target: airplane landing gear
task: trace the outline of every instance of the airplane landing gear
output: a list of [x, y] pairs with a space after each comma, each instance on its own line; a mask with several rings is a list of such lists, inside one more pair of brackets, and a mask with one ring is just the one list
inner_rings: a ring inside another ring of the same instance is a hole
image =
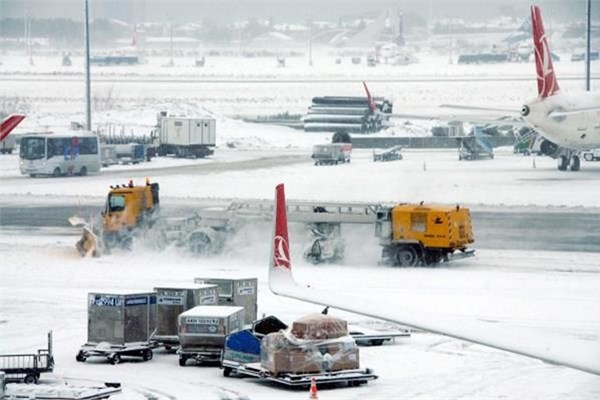
[[573, 157], [572, 155], [570, 166], [571, 171], [579, 171], [580, 169], [580, 159], [578, 155], [574, 155]]
[[562, 171], [566, 171], [568, 167], [572, 171], [579, 171], [581, 162], [580, 158], [578, 153], [569, 152], [565, 155], [562, 155], [557, 158], [558, 162], [558, 169]]

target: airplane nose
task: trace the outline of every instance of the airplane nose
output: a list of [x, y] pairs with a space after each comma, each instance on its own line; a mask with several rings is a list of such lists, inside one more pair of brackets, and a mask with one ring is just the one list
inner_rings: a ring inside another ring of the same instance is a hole
[[527, 116], [530, 112], [530, 108], [526, 105], [524, 105], [521, 110], [521, 115], [523, 116]]

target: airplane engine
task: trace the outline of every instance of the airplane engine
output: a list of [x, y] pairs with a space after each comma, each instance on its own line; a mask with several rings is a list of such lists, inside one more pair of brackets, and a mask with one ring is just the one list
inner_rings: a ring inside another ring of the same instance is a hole
[[543, 154], [552, 158], [556, 158], [560, 155], [561, 151], [561, 148], [556, 144], [546, 139], [545, 139], [541, 142], [540, 146], [540, 150]]

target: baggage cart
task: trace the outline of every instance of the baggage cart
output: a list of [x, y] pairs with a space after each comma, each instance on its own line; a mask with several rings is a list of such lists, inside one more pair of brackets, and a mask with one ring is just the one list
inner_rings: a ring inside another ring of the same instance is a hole
[[39, 349], [37, 353], [9, 354], [0, 354], [0, 371], [4, 372], [6, 381], [21, 381], [27, 384], [37, 383], [42, 373], [52, 372], [54, 367], [54, 360], [52, 350], [52, 330], [48, 334], [48, 344], [47, 349]]
[[269, 381], [291, 387], [304, 387], [308, 389], [313, 377], [317, 384], [334, 384], [345, 383], [349, 386], [359, 386], [377, 378], [378, 377], [371, 368], [366, 368], [347, 370], [342, 370], [329, 372], [307, 373], [302, 374], [292, 373], [283, 373], [275, 375], [266, 369], [262, 367], [260, 362], [242, 364], [231, 361], [223, 360], [223, 368], [230, 368], [230, 376], [232, 371], [239, 376], [245, 376], [257, 378], [264, 381]]
[[152, 349], [156, 344], [150, 343], [150, 339], [156, 330], [156, 292], [136, 293], [128, 292], [126, 293], [88, 293], [88, 342], [82, 346], [76, 357], [77, 362], [85, 362], [88, 357], [104, 357], [114, 365], [121, 362], [123, 356], [141, 358], [145, 361], [151, 360], [153, 356]]
[[244, 321], [244, 307], [216, 306], [197, 306], [179, 315], [179, 336], [180, 346], [177, 352], [180, 366], [186, 366], [187, 360], [192, 359], [199, 363], [217, 363], [222, 359], [225, 340], [226, 336], [243, 329]]
[[179, 346], [178, 327], [178, 318], [180, 314], [192, 308], [202, 305], [217, 305], [218, 299], [217, 285], [192, 284], [181, 286], [157, 287], [153, 289], [157, 294], [157, 325], [155, 334], [151, 337], [151, 342], [155, 343], [159, 346], [163, 346], [167, 350]]

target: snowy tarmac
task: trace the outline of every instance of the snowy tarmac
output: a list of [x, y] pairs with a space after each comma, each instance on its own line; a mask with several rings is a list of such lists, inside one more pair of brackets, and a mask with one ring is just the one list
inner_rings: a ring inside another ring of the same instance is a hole
[[[466, 206], [496, 214], [511, 222], [512, 211], [537, 215], [576, 215], [582, 230], [574, 239], [559, 226], [549, 227], [553, 240], [578, 241], [591, 239], [586, 251], [530, 250], [526, 245], [542, 239], [524, 236], [510, 238], [524, 245], [493, 248], [478, 245], [478, 231], [474, 231], [476, 257], [433, 268], [395, 268], [377, 265], [381, 251], [371, 228], [354, 230], [343, 263], [312, 266], [301, 259], [305, 235], [297, 226], [291, 233], [292, 260], [297, 281], [397, 306], [486, 321], [496, 326], [499, 335], [524, 326], [537, 334], [522, 341], [543, 341], [553, 337], [566, 347], [583, 342], [597, 343], [600, 355], [600, 244], [592, 246], [600, 228], [584, 216], [600, 214], [600, 163], [583, 162], [581, 172], [557, 171], [554, 159], [517, 156], [508, 148], [497, 149], [494, 160], [458, 162], [456, 150], [403, 150], [403, 161], [373, 164], [370, 150], [355, 150], [351, 164], [316, 168], [309, 157], [312, 145], [329, 141], [331, 134], [307, 134], [287, 128], [247, 124], [222, 115], [305, 111], [311, 96], [320, 94], [363, 95], [358, 83], [274, 83], [266, 87], [255, 84], [199, 84], [182, 91], [182, 85], [115, 82], [115, 108], [94, 112], [95, 123], [133, 126], [146, 135], [154, 124], [156, 113], [165, 109], [178, 114], [208, 113], [217, 117], [218, 143], [214, 156], [204, 160], [157, 159], [137, 166], [114, 166], [88, 177], [32, 178], [19, 174], [17, 155], [0, 156], [0, 203], [5, 207], [72, 207], [73, 212], [88, 217], [90, 205], [101, 205], [110, 185], [133, 179], [141, 183], [147, 177], [160, 183], [162, 204], [208, 204], [235, 199], [272, 199], [275, 184], [285, 182], [288, 199], [310, 201], [388, 203], [425, 201]], [[172, 247], [161, 253], [143, 247], [98, 258], [81, 258], [74, 247], [78, 237], [72, 230], [46, 229], [42, 220], [33, 227], [23, 223], [17, 228], [0, 226], [0, 353], [29, 352], [45, 346], [46, 331], [54, 330], [56, 373], [42, 376], [42, 382], [79, 385], [116, 380], [124, 385], [120, 399], [306, 399], [309, 394], [247, 379], [225, 378], [215, 366], [179, 367], [176, 355], [157, 350], [151, 362], [127, 362], [114, 366], [99, 360], [77, 363], [74, 356], [87, 339], [87, 292], [121, 290], [147, 291], [157, 286], [189, 284], [196, 277], [259, 277], [258, 314], [276, 315], [287, 323], [307, 313], [320, 312], [320, 307], [272, 295], [266, 283], [271, 227], [266, 221], [247, 226], [229, 241], [222, 255], [201, 258]], [[337, 387], [319, 390], [319, 399], [600, 399], [600, 377], [429, 333], [413, 331], [413, 335], [379, 347], [361, 347], [360, 366], [373, 368], [380, 378], [358, 388]], [[126, 81], [129, 74], [165, 79], [263, 79], [302, 80], [366, 77], [375, 79], [372, 92], [395, 96], [395, 110], [423, 110], [444, 102], [517, 107], [535, 94], [535, 82], [521, 79], [533, 75], [533, 64], [483, 67], [438, 66], [437, 61], [401, 69], [384, 67], [374, 70], [321, 66], [318, 74], [291, 62], [284, 72], [249, 64], [247, 70], [210, 65], [203, 72], [188, 66], [168, 69], [155, 65], [100, 70], [99, 76]], [[34, 67], [23, 67], [23, 59], [7, 57], [2, 66], [6, 94], [28, 97], [33, 107], [21, 130], [65, 129], [71, 121], [84, 120], [79, 83], [50, 82], [42, 74], [77, 75], [42, 60]], [[356, 315], [330, 311], [350, 321], [371, 327], [386, 327], [384, 323]], [[569, 62], [556, 66], [560, 77], [577, 78], [580, 66]], [[407, 124], [394, 134], [415, 134], [426, 125]], [[382, 82], [395, 76], [413, 78], [416, 82]], [[567, 79], [563, 89], [577, 88], [581, 82]], [[27, 80], [41, 77], [44, 83], [19, 81], [17, 74], [25, 75]], [[111, 81], [96, 86], [100, 94], [111, 89]], [[429, 82], [430, 77], [451, 78], [457, 82]], [[509, 77], [509, 82], [485, 82], [497, 76]], [[460, 78], [474, 78], [469, 82], [459, 82]], [[500, 233], [510, 235], [507, 227]]]
[[[267, 222], [244, 228], [221, 255], [209, 258], [196, 257], [174, 248], [162, 253], [139, 247], [131, 253], [117, 252], [99, 259], [81, 258], [73, 247], [78, 237], [71, 232], [28, 232], [26, 228], [0, 231], [1, 269], [1, 352], [21, 352], [43, 347], [47, 330], [54, 330], [57, 371], [42, 380], [81, 384], [87, 382], [122, 381], [124, 398], [191, 399], [226, 399], [307, 398], [307, 393], [245, 379], [225, 378], [217, 367], [178, 367], [176, 355], [160, 351], [147, 363], [133, 361], [114, 366], [100, 360], [77, 363], [74, 356], [86, 339], [86, 293], [94, 291], [129, 290], [146, 291], [156, 286], [189, 283], [196, 277], [226, 277], [255, 276], [259, 278], [259, 314], [273, 314], [288, 322], [304, 314], [319, 311], [318, 307], [272, 295], [266, 285], [270, 227]], [[275, 182], [285, 182], [291, 199], [334, 201], [430, 201], [471, 205], [485, 209], [502, 209], [510, 219], [510, 211], [596, 213], [597, 186], [590, 184], [600, 177], [600, 164], [584, 163], [581, 173], [557, 172], [553, 160], [537, 157], [535, 170], [531, 159], [500, 149], [494, 161], [458, 162], [454, 151], [405, 151], [405, 161], [372, 163], [370, 150], [356, 151], [352, 164], [333, 167], [317, 167], [303, 154], [303, 147], [274, 151], [295, 158], [291, 165], [269, 165], [248, 169], [247, 163], [234, 168], [235, 162], [261, 160], [265, 154], [222, 149], [212, 160], [188, 160], [158, 159], [142, 166], [110, 168], [95, 176], [34, 179], [18, 175], [15, 156], [2, 157], [0, 200], [11, 207], [23, 201], [32, 206], [55, 205], [64, 201], [73, 206], [73, 212], [102, 201], [109, 185], [130, 178], [143, 180], [150, 165], [157, 173], [163, 202], [203, 203], [225, 198], [270, 199]], [[356, 232], [343, 264], [312, 266], [302, 260], [303, 231], [292, 231], [292, 255], [297, 279], [304, 282], [390, 303], [444, 313], [495, 321], [499, 332], [515, 327], [532, 327], [543, 341], [546, 331], [564, 339], [566, 345], [573, 340], [599, 340], [600, 324], [600, 252], [577, 252], [502, 250], [477, 247], [477, 257], [438, 267], [401, 269], [377, 265], [380, 250], [370, 228]], [[364, 347], [360, 349], [361, 366], [374, 368], [380, 379], [359, 388], [338, 387], [319, 391], [322, 399], [469, 398], [597, 398], [600, 394], [600, 379], [592, 375], [420, 331], [380, 347]], [[360, 316], [338, 312], [340, 316], [360, 324], [377, 327], [383, 324]], [[204, 167], [220, 163], [232, 165], [222, 171]]]

